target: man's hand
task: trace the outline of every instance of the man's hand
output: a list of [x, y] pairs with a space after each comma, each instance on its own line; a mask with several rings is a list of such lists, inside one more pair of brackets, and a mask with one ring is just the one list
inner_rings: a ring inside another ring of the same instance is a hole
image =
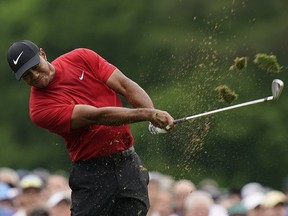
[[166, 131], [170, 130], [175, 127], [174, 123], [174, 119], [173, 118], [168, 112], [160, 110], [155, 109], [149, 121], [156, 127], [161, 129], [165, 129]]
[[151, 134], [162, 134], [166, 133], [174, 127], [174, 120], [173, 118], [168, 112], [159, 110], [155, 110], [155, 112], [152, 116], [151, 121], [150, 119], [148, 129]]

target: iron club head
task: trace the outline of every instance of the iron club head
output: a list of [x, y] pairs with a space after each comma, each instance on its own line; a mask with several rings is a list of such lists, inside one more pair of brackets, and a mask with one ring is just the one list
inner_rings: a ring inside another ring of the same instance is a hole
[[284, 86], [283, 80], [282, 82], [280, 79], [274, 79], [272, 83], [272, 90], [273, 100], [277, 100], [280, 96]]

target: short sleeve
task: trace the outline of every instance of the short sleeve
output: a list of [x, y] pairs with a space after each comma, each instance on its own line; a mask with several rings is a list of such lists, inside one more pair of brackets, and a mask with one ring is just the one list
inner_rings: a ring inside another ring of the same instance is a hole
[[72, 105], [67, 105], [63, 104], [63, 105], [56, 104], [56, 105], [35, 106], [30, 108], [30, 117], [32, 121], [33, 122], [40, 127], [47, 129], [52, 132], [59, 134], [68, 133], [70, 132], [70, 123], [73, 110], [75, 105], [71, 104]]

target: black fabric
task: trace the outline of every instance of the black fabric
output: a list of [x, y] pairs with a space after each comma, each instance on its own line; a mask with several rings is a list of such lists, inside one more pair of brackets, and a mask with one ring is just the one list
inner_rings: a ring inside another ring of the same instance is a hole
[[122, 216], [137, 215], [142, 216], [146, 215], [149, 207], [148, 192], [147, 187], [149, 180], [148, 172], [144, 167], [142, 161], [133, 149], [130, 155], [118, 155], [114, 157], [108, 157], [78, 162], [73, 165], [73, 169], [70, 176], [69, 183], [72, 190], [72, 199], [71, 216]]

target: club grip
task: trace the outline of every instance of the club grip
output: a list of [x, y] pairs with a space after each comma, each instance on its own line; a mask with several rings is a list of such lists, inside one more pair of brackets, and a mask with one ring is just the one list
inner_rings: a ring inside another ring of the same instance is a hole
[[176, 124], [181, 123], [186, 121], [186, 118], [184, 117], [185, 118], [177, 119], [174, 120], [174, 124]]

